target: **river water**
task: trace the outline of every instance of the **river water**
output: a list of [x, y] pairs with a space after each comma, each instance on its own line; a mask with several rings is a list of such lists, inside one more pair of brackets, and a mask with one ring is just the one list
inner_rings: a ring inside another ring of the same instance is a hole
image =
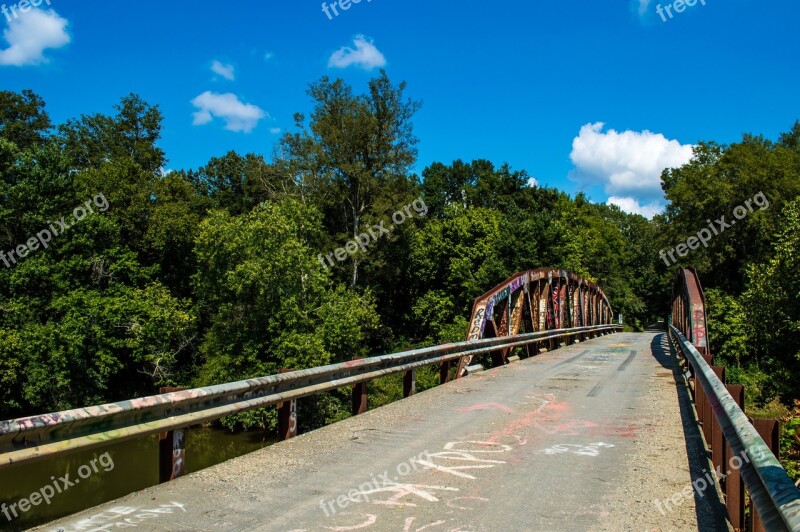
[[[0, 500], [6, 507], [0, 506], [0, 530], [23, 530], [94, 506], [154, 485], [158, 484], [158, 434], [148, 437], [129, 441], [63, 457], [0, 470]], [[276, 441], [275, 435], [259, 432], [231, 433], [221, 429], [197, 428], [187, 431], [186, 450], [186, 466], [189, 473], [214, 465], [270, 445]], [[19, 510], [19, 501], [24, 498], [39, 503], [23, 512]], [[38, 496], [31, 498], [33, 492], [53, 493], [48, 504]], [[17, 504], [13, 511], [9, 507], [13, 504]], [[59, 480], [68, 474], [66, 481]]]

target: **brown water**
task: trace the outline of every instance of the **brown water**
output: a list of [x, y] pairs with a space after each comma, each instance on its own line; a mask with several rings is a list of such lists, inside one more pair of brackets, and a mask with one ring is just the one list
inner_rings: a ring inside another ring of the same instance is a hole
[[[158, 435], [146, 437], [46, 461], [0, 470], [0, 503], [7, 506], [0, 506], [0, 530], [23, 530], [97, 505], [158, 483]], [[223, 430], [199, 428], [187, 431], [186, 452], [186, 467], [190, 473], [270, 445], [275, 442], [275, 436], [262, 433], [231, 433]], [[34, 492], [39, 492], [40, 496], [34, 496], [31, 501], [39, 503], [21, 513], [18, 502], [24, 498], [29, 499]], [[49, 496], [50, 503], [40, 499], [42, 493]], [[68, 474], [66, 490], [64, 481], [58, 480]], [[9, 507], [18, 504], [13, 510]]]

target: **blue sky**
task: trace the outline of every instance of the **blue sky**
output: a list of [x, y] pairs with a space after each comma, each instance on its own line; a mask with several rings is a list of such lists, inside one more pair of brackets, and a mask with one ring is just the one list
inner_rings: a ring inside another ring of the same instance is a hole
[[[800, 75], [796, 26], [800, 18], [800, 3], [795, 0], [697, 0], [694, 7], [677, 8], [663, 0], [574, 1], [508, 0], [496, 3], [458, 0], [363, 0], [329, 19], [318, 0], [212, 2], [52, 0], [22, 14], [17, 3], [5, 0], [9, 16], [0, 15], [0, 90], [32, 89], [43, 96], [55, 123], [84, 114], [109, 113], [121, 97], [135, 91], [164, 113], [163, 141], [169, 169], [194, 168], [230, 150], [271, 154], [280, 133], [293, 127], [293, 113], [311, 110], [305, 88], [323, 75], [343, 78], [361, 92], [382, 65], [394, 81], [408, 81], [408, 95], [424, 102], [414, 121], [419, 143], [418, 173], [431, 162], [483, 158], [528, 171], [540, 183], [574, 193], [584, 190], [594, 202], [615, 202], [627, 210], [652, 214], [663, 204], [657, 180], [662, 168], [683, 163], [691, 154], [691, 145], [701, 140], [735, 143], [745, 131], [774, 138], [800, 118]], [[672, 17], [663, 21], [656, 10], [669, 5]]]

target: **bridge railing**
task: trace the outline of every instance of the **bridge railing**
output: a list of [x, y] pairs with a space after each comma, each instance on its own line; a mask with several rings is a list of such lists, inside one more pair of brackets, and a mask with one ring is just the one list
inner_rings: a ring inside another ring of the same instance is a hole
[[[366, 409], [366, 382], [383, 376], [405, 372], [404, 396], [414, 393], [414, 371], [421, 366], [439, 364], [442, 369], [441, 380], [447, 382], [450, 363], [462, 357], [490, 353], [497, 350], [562, 339], [569, 343], [576, 338], [584, 339], [620, 331], [622, 326], [602, 325], [544, 331], [514, 336], [460, 342], [401, 352], [207, 387], [179, 391], [114, 403], [0, 422], [0, 468], [53, 457], [81, 450], [86, 450], [156, 433], [172, 433], [174, 445], [171, 456], [182, 462], [185, 440], [181, 429], [251, 409], [279, 404], [282, 439], [296, 434], [296, 400], [305, 397], [353, 385], [353, 403], [355, 415]], [[173, 460], [171, 474], [165, 480], [182, 475], [181, 466]]]
[[[670, 326], [670, 332], [690, 366], [695, 380], [695, 391], [702, 387], [702, 400], [708, 404], [716, 422], [711, 428], [712, 438], [716, 440], [716, 432], [720, 431], [725, 446], [715, 443], [711, 445], [715, 455], [722, 454], [714, 463], [728, 464], [734, 457], [739, 457], [738, 475], [730, 475], [725, 479], [729, 511], [731, 507], [731, 499], [737, 499], [736, 504], [743, 504], [741, 481], [743, 481], [761, 521], [755, 528], [759, 529], [763, 526], [765, 530], [800, 530], [800, 490], [794, 484], [770, 448], [754, 427], [726, 386], [696, 347], [674, 326]], [[704, 428], [712, 424], [705, 418]], [[698, 402], [698, 411], [705, 406]]]
[[[750, 529], [754, 532], [787, 529], [783, 517], [793, 516], [794, 530], [800, 530], [797, 525], [800, 501], [795, 500], [782, 508], [771, 496], [776, 494], [764, 483], [771, 479], [760, 474], [768, 472], [780, 478], [779, 484], [784, 493], [793, 493], [786, 484], [787, 474], [779, 465], [780, 447], [780, 422], [774, 419], [748, 419], [742, 410], [745, 405], [745, 388], [739, 384], [726, 384], [726, 367], [714, 364], [707, 326], [706, 301], [697, 271], [693, 268], [681, 268], [677, 273], [673, 289], [670, 339], [676, 341], [687, 363], [687, 384], [692, 395], [701, 432], [710, 451], [712, 464], [718, 471], [731, 466], [719, 480], [730, 523], [734, 530]], [[768, 452], [768, 460], [762, 468], [751, 465], [752, 451], [762, 457], [762, 451]], [[749, 528], [745, 505], [746, 500], [745, 488], [751, 490]], [[758, 439], [754, 448], [744, 448], [754, 433]], [[746, 470], [741, 470], [741, 460], [747, 458]], [[769, 512], [769, 521], [761, 514], [762, 510]], [[794, 488], [794, 498], [798, 498], [798, 490]], [[734, 428], [745, 432], [736, 433]]]

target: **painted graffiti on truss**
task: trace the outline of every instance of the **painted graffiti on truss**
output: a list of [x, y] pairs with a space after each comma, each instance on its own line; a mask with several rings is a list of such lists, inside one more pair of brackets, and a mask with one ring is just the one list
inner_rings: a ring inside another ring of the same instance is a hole
[[[613, 315], [608, 300], [600, 287], [566, 270], [541, 268], [518, 273], [475, 300], [466, 340], [475, 340], [487, 337], [493, 337], [496, 333], [501, 336], [517, 334], [522, 320], [508, 320], [507, 326], [502, 332], [494, 321], [496, 308], [505, 303], [505, 311], [510, 313], [514, 294], [524, 289], [523, 301], [518, 300], [514, 312], [527, 310], [528, 322], [526, 332], [535, 332], [570, 327], [607, 324]], [[468, 355], [459, 362], [458, 375], [463, 376], [474, 357]], [[495, 325], [487, 333], [487, 326], [491, 323]]]

